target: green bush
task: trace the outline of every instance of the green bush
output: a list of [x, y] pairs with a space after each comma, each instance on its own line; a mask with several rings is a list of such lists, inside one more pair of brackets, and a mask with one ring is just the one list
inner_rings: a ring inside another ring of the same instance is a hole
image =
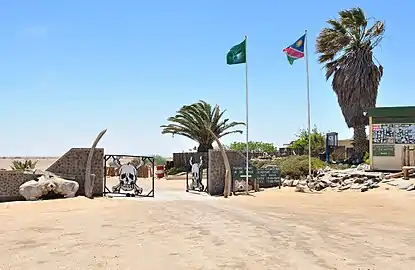
[[[252, 162], [255, 167], [260, 168], [266, 165], [274, 165], [278, 166], [281, 170], [281, 176], [284, 177], [289, 176], [292, 178], [299, 178], [303, 176], [308, 176], [308, 166], [309, 168], [308, 160], [308, 156], [304, 155], [299, 156], [295, 155], [297, 156], [292, 156], [280, 158], [272, 160], [255, 160]], [[311, 157], [311, 166], [312, 170], [315, 170], [325, 168], [326, 166], [325, 162], [324, 162], [319, 159]]]
[[365, 164], [371, 165], [370, 164], [370, 156], [368, 152], [365, 152], [365, 154], [363, 158]]
[[26, 170], [35, 169], [35, 167], [37, 163], [37, 161], [27, 160], [21, 161], [17, 160], [13, 160], [12, 163], [11, 169], [14, 170], [18, 171], [22, 171]]
[[182, 172], [186, 172], [186, 169], [184, 168], [179, 168], [173, 167], [167, 170], [166, 171], [167, 175], [175, 175]]

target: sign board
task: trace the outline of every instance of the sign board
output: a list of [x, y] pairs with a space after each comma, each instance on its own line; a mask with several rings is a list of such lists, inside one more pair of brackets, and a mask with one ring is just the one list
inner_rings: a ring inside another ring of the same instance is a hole
[[[246, 180], [246, 167], [232, 167], [232, 176], [233, 180]], [[256, 168], [252, 166], [251, 165], [248, 169], [249, 175], [248, 174], [249, 180], [250, 180], [256, 177]]]
[[[274, 187], [278, 186], [281, 187], [281, 170], [277, 167], [270, 167], [257, 169], [256, 167], [250, 166], [249, 169], [249, 185], [253, 184], [255, 179], [260, 188], [265, 188]], [[246, 167], [232, 167], [232, 185], [235, 186], [235, 183], [241, 183], [246, 182]]]
[[373, 124], [372, 127], [372, 143], [375, 144], [394, 144], [395, 142], [395, 129], [393, 124]]
[[398, 144], [415, 144], [415, 124], [395, 124], [395, 143]]
[[395, 156], [395, 146], [393, 145], [385, 145], [373, 144], [372, 149], [373, 156], [388, 156], [390, 157]]
[[257, 180], [259, 183], [259, 187], [262, 187], [266, 188], [279, 186], [281, 189], [281, 170], [277, 167], [270, 167], [266, 168], [261, 168], [257, 170]]
[[[242, 167], [232, 167], [232, 180], [231, 189], [233, 192], [238, 191], [242, 191], [246, 190], [246, 169], [245, 165], [244, 167], [240, 166]], [[253, 186], [254, 181], [256, 178], [256, 168], [252, 166], [248, 166], [248, 181], [249, 185]]]

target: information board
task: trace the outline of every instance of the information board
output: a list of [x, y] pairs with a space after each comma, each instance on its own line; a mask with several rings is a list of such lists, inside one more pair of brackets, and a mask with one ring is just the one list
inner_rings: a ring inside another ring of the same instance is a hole
[[279, 186], [281, 189], [281, 170], [277, 167], [270, 167], [266, 168], [261, 168], [257, 170], [257, 180], [259, 183], [259, 187], [261, 187], [266, 188]]
[[375, 144], [394, 144], [395, 142], [395, 137], [394, 132], [395, 134], [395, 129], [394, 124], [373, 124], [372, 127], [372, 143]]
[[395, 156], [395, 146], [393, 145], [385, 145], [373, 144], [372, 149], [373, 147], [373, 156]]
[[415, 144], [415, 124], [395, 124], [395, 143], [398, 144]]
[[[246, 167], [242, 167], [242, 166], [240, 167], [232, 167], [232, 176], [235, 181], [235, 179], [239, 180], [246, 179]], [[251, 165], [248, 169], [249, 173], [249, 179], [253, 178], [251, 177], [256, 177], [256, 168], [252, 166]]]

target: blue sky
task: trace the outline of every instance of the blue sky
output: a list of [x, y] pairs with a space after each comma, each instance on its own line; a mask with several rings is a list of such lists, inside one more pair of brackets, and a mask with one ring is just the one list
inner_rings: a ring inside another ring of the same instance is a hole
[[[236, 121], [245, 121], [244, 65], [226, 66], [226, 54], [230, 47], [243, 40], [244, 35], [248, 35], [248, 46], [250, 106], [250, 139], [266, 141], [281, 145], [295, 138], [295, 133], [306, 126], [306, 82], [304, 60], [299, 60], [291, 67], [281, 50], [295, 41], [308, 29], [309, 37], [309, 58], [312, 122], [322, 131], [338, 131], [340, 138], [349, 138], [352, 133], [346, 125], [329, 82], [325, 81], [324, 72], [316, 62], [315, 39], [327, 19], [336, 17], [338, 10], [359, 6], [365, 10], [367, 16], [386, 21], [386, 36], [380, 48], [376, 50], [376, 57], [386, 69], [379, 91], [378, 106], [413, 105], [415, 79], [413, 68], [415, 57], [411, 48], [415, 41], [412, 16], [415, 5], [414, 1], [281, 1], [269, 0], [247, 1], [224, 0], [194, 1], [96, 1], [17, 0], [4, 2], [0, 11], [0, 75], [1, 107], [0, 156], [19, 155], [60, 155], [72, 147], [89, 147], [98, 132], [104, 128], [109, 129], [100, 144], [109, 153], [172, 155], [197, 145], [188, 139], [161, 134], [159, 126], [181, 106], [203, 99], [227, 109], [227, 116]], [[244, 141], [244, 135], [224, 137], [223, 142]]]

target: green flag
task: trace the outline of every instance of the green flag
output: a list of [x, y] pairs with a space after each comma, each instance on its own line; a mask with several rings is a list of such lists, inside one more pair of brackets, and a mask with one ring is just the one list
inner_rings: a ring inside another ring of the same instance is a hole
[[246, 63], [246, 40], [245, 40], [239, 44], [232, 47], [227, 54], [227, 64], [230, 65], [245, 63]]

